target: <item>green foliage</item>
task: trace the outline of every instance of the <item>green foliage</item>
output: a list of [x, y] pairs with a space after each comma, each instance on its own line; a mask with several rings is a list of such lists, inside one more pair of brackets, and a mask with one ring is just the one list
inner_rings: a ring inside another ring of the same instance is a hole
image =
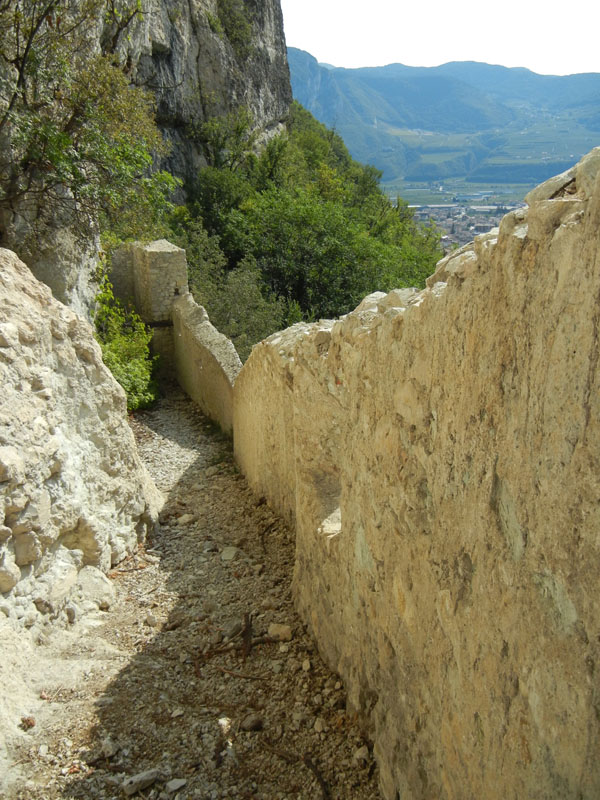
[[[139, 3], [114, 0], [86, 0], [75, 5], [67, 0], [17, 0], [0, 2], [0, 70], [2, 77], [0, 104], [0, 210], [25, 213], [35, 224], [35, 234], [65, 211], [83, 235], [101, 215], [105, 224], [144, 213], [147, 219], [150, 210], [159, 217], [168, 211], [168, 197], [174, 184], [165, 175], [149, 178], [154, 155], [166, 150], [155, 124], [152, 95], [142, 89], [132, 87], [113, 54], [119, 39], [139, 13]], [[93, 31], [102, 14], [105, 22], [104, 52], [99, 54], [93, 50]]]
[[220, 331], [226, 331], [228, 336], [233, 342], [242, 361], [246, 360], [249, 355], [253, 344], [265, 338], [275, 331], [283, 327], [285, 311], [284, 302], [272, 295], [266, 295], [262, 289], [263, 277], [255, 265], [253, 260], [250, 256], [242, 262], [239, 267], [223, 275], [223, 281], [219, 286], [212, 303], [211, 321]]
[[207, 309], [212, 323], [232, 340], [242, 360], [248, 358], [252, 345], [284, 326], [286, 318], [286, 307], [284, 302], [268, 294], [264, 287], [263, 279], [251, 255], [242, 259], [238, 268], [227, 270], [227, 260], [220, 246], [219, 238], [207, 232], [198, 216], [194, 216], [188, 209], [181, 207], [172, 216], [170, 237], [173, 242], [186, 249], [190, 288], [196, 300]]
[[[286, 325], [297, 321], [299, 309], [304, 319], [339, 315], [353, 309], [367, 292], [409, 285], [423, 286], [441, 254], [437, 231], [417, 224], [405, 203], [391, 204], [379, 188], [380, 171], [353, 161], [340, 137], [315, 120], [305, 109], [296, 104], [292, 106], [287, 134], [273, 138], [258, 156], [254, 152], [249, 117], [241, 112], [211, 121], [204, 129], [211, 165], [199, 174], [189, 209], [190, 219], [200, 219], [206, 235], [219, 244], [226, 270], [235, 270], [250, 255], [261, 279], [252, 271], [254, 285], [260, 287], [266, 299], [279, 301], [279, 314]], [[213, 319], [218, 312], [217, 294], [205, 291], [202, 301]], [[212, 273], [203, 266], [200, 271], [210, 276], [211, 286], [222, 287], [228, 280], [227, 272]]]
[[231, 44], [236, 55], [239, 61], [243, 61], [248, 58], [252, 50], [251, 44], [252, 26], [246, 9], [243, 0], [217, 0], [217, 10], [219, 21], [227, 38]]
[[220, 19], [209, 11], [206, 11], [206, 17], [212, 32], [220, 36], [223, 34], [223, 28], [221, 24]]
[[157, 388], [152, 374], [156, 359], [151, 357], [149, 348], [152, 335], [146, 328], [140, 317], [133, 309], [125, 308], [119, 300], [114, 297], [111, 283], [105, 275], [96, 299], [96, 309], [94, 318], [96, 329], [96, 337], [100, 344], [104, 362], [127, 394], [127, 407], [129, 411], [146, 407], [156, 400]]
[[210, 166], [219, 169], [237, 170], [245, 166], [251, 152], [256, 143], [257, 133], [252, 131], [252, 117], [248, 109], [241, 107], [221, 117], [214, 117], [203, 123], [197, 131], [191, 131], [192, 136], [202, 144], [206, 158]]

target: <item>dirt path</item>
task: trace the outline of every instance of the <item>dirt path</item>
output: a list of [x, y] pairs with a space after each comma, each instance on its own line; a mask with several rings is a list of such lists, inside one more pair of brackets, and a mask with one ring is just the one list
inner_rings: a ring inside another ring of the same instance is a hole
[[[339, 679], [325, 668], [291, 605], [290, 587], [293, 561], [293, 537], [281, 520], [251, 494], [232, 462], [230, 445], [183, 396], [175, 394], [132, 422], [141, 455], [166, 499], [160, 531], [144, 550], [111, 572], [118, 599], [109, 610], [85, 617], [66, 631], [57, 631], [27, 659], [27, 703], [20, 712], [34, 722], [11, 747], [5, 800], [53, 800], [57, 798], [119, 798], [131, 796], [168, 800], [313, 798], [378, 799], [376, 768], [355, 721], [345, 712], [345, 695]], [[146, 781], [130, 781], [143, 772]]]

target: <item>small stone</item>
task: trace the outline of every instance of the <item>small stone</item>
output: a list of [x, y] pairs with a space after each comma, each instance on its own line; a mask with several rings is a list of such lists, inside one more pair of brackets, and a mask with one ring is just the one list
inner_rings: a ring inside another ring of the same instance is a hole
[[11, 347], [16, 348], [19, 344], [18, 327], [10, 322], [5, 322], [0, 324], [0, 347]]
[[271, 623], [268, 628], [268, 637], [277, 641], [290, 641], [292, 638], [292, 630], [290, 625], [285, 624]]
[[21, 570], [19, 569], [10, 553], [6, 552], [0, 555], [0, 593], [5, 593], [10, 591], [19, 581], [21, 577]]
[[310, 671], [311, 667], [311, 664], [309, 659], [305, 659], [302, 663], [302, 669], [305, 673], [306, 672]]
[[188, 781], [185, 779], [172, 779], [166, 783], [165, 788], [167, 793], [171, 794], [186, 786]]
[[158, 620], [152, 612], [148, 612], [145, 617], [144, 619], [144, 623], [150, 627], [154, 627], [158, 624]]
[[208, 477], [212, 477], [216, 475], [220, 472], [220, 468], [217, 466], [211, 466], [205, 469], [205, 476]]
[[259, 731], [263, 729], [263, 719], [258, 715], [254, 714], [250, 714], [245, 717], [241, 723], [242, 730], [250, 732], [251, 731]]
[[236, 620], [226, 625], [223, 631], [223, 637], [226, 639], [231, 639], [233, 638], [242, 631], [243, 625], [240, 620]]
[[141, 790], [146, 788], [153, 784], [159, 778], [159, 770], [155, 769], [151, 769], [127, 778], [122, 784], [122, 789], [127, 796], [130, 796]]
[[227, 562], [232, 561], [238, 553], [238, 548], [234, 546], [228, 546], [222, 549], [221, 556], [221, 560]]
[[370, 756], [368, 747], [365, 745], [356, 750], [353, 755], [353, 761], [357, 763], [360, 762], [364, 762], [368, 761]]
[[315, 721], [314, 726], [313, 725], [315, 732], [319, 733], [323, 732], [325, 728], [325, 724], [322, 718], [318, 717]]
[[68, 622], [72, 624], [75, 622], [77, 614], [75, 606], [70, 605], [65, 608], [65, 610]]
[[171, 714], [171, 718], [173, 719], [181, 717], [185, 715], [185, 711], [183, 709], [179, 708], [180, 709], [175, 709]]
[[176, 520], [176, 525], [183, 526], [187, 525], [195, 520], [194, 515], [190, 514], [184, 514]]
[[102, 753], [105, 758], [110, 758], [114, 756], [119, 751], [119, 747], [110, 737], [106, 737], [106, 738], [102, 740], [101, 747]]
[[93, 602], [100, 610], [107, 610], [116, 602], [116, 591], [110, 579], [100, 570], [93, 566], [86, 566], [79, 571], [77, 578], [77, 584], [82, 596], [87, 600]]
[[39, 748], [38, 753], [41, 757], [45, 757], [48, 755], [49, 749], [48, 745], [46, 744], [42, 744]]
[[273, 661], [271, 664], [271, 669], [274, 674], [280, 674], [282, 671], [282, 663], [279, 661]]

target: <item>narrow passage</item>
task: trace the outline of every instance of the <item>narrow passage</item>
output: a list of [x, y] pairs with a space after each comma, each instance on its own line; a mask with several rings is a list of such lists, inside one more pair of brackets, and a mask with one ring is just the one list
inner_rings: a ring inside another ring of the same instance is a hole
[[155, 800], [214, 800], [218, 798], [378, 800], [377, 771], [368, 745], [354, 717], [346, 712], [346, 697], [339, 678], [326, 668], [293, 608], [290, 589], [294, 551], [293, 534], [265, 503], [254, 497], [233, 463], [230, 441], [214, 428], [188, 399], [173, 389], [154, 409], [137, 415], [131, 422], [142, 458], [166, 500], [159, 532], [140, 551], [110, 573], [118, 598], [108, 610], [51, 637], [35, 677], [40, 694], [35, 726], [28, 731], [18, 755], [22, 781], [14, 796], [18, 800], [143, 797]]

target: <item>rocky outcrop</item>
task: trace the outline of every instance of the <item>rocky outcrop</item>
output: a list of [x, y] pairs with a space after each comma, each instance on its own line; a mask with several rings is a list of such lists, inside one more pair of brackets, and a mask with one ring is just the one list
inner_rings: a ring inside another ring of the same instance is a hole
[[105, 571], [131, 553], [154, 525], [161, 499], [140, 462], [127, 421], [125, 395], [104, 364], [89, 324], [54, 299], [49, 289], [35, 279], [14, 253], [0, 248], [0, 372], [2, 388], [0, 410], [0, 611], [31, 628], [61, 614], [69, 598], [82, 599], [91, 580], [103, 585], [103, 577], [91, 567]]
[[236, 3], [219, 3], [215, 0], [144, 0], [142, 17], [129, 40], [123, 42], [122, 47], [127, 50], [134, 81], [153, 90], [156, 94], [159, 125], [173, 148], [162, 165], [180, 178], [191, 179], [206, 162], [200, 143], [194, 132], [208, 118], [225, 114], [241, 106], [248, 108], [257, 128], [267, 137], [280, 130], [292, 98], [280, 0], [247, 0], [238, 4], [248, 23], [248, 40], [237, 46], [229, 39], [219, 15], [219, 5], [235, 7]]
[[529, 208], [510, 213], [497, 229], [443, 260], [424, 291], [405, 290], [371, 296], [354, 312], [337, 321], [293, 328], [256, 346], [235, 385], [234, 441], [237, 458], [254, 489], [296, 523], [297, 547], [294, 587], [296, 602], [330, 664], [346, 679], [352, 702], [370, 724], [385, 798], [463, 800], [467, 798], [597, 798], [600, 793], [600, 687], [600, 620], [598, 543], [600, 482], [599, 318], [600, 298], [600, 147], [569, 172], [535, 189], [528, 197]]
[[[157, 122], [170, 146], [169, 152], [154, 165], [188, 182], [206, 162], [199, 133], [200, 126], [210, 117], [221, 116], [242, 106], [249, 110], [260, 142], [281, 131], [292, 98], [280, 0], [242, 0], [223, 3], [216, 0], [141, 0], [141, 15], [123, 33], [107, 27], [103, 17], [98, 16], [93, 41], [109, 50], [115, 48], [133, 83], [150, 89], [156, 96]], [[69, 212], [68, 192], [64, 205], [42, 236], [32, 234], [31, 219], [35, 212], [28, 209], [26, 199], [20, 206], [0, 213], [0, 235], [3, 246], [13, 249], [26, 261], [36, 276], [49, 285], [57, 298], [80, 313], [89, 314], [97, 288], [92, 276], [97, 265], [98, 242], [92, 219], [87, 240], [73, 234], [73, 220]], [[228, 14], [238, 15], [238, 23], [229, 25], [222, 23], [229, 18], [221, 8], [230, 8]]]

